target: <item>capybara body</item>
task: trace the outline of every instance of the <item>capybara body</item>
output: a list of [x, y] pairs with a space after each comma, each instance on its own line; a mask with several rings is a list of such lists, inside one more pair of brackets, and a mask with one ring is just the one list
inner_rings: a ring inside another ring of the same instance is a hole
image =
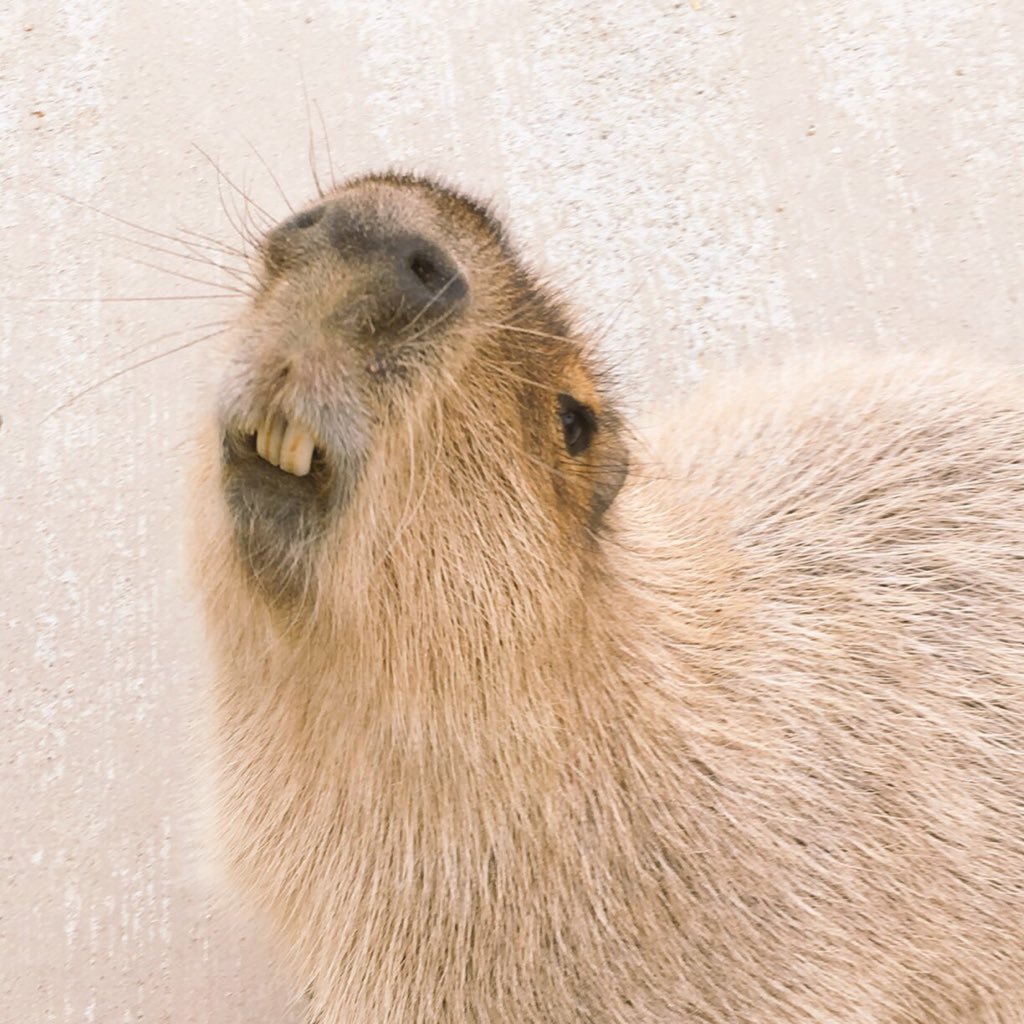
[[851, 358], [820, 354], [708, 382], [637, 436], [626, 432], [608, 384], [562, 307], [523, 269], [491, 215], [466, 199], [421, 179], [385, 175], [350, 182], [278, 227], [265, 239], [259, 288], [238, 333], [196, 482], [195, 549], [214, 651], [217, 805], [222, 857], [241, 892], [272, 921], [322, 1024], [1022, 1024], [1024, 1005], [1024, 394], [1016, 373], [961, 354]]

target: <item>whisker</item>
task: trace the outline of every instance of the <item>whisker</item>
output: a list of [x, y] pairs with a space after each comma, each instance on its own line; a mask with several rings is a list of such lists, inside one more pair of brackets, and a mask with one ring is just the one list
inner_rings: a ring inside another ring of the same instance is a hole
[[260, 162], [272, 180], [285, 204], [291, 214], [295, 214], [295, 209], [290, 201], [279, 180], [264, 157], [249, 139], [242, 136], [251, 150]]
[[314, 99], [313, 104], [319, 118], [328, 160], [328, 168], [330, 176], [330, 188], [333, 189], [336, 184], [336, 180], [329, 135], [321, 108], [318, 102]]
[[160, 342], [184, 333], [184, 330], [204, 330], [214, 327], [224, 329], [230, 326], [234, 321], [229, 319], [210, 321], [202, 324], [192, 325], [184, 329], [177, 329], [130, 347], [119, 354], [119, 359], [124, 359], [141, 350], [154, 346]]
[[436, 326], [443, 323], [454, 315], [455, 310], [450, 310], [427, 322], [420, 330], [409, 336], [401, 339], [402, 344], [410, 343], [417, 340], [430, 330]]
[[71, 406], [82, 398], [111, 382], [131, 372], [171, 355], [178, 353], [219, 335], [223, 332], [223, 328], [186, 342], [157, 354], [135, 362], [116, 371], [76, 392], [63, 402], [48, 412], [40, 421], [40, 425]]
[[[182, 239], [176, 236], [138, 224], [61, 192], [49, 189], [44, 189], [49, 193], [90, 212], [130, 228], [179, 245], [188, 245]], [[240, 254], [235, 250], [231, 250], [221, 245], [210, 246], [229, 254]], [[191, 234], [198, 234], [185, 229], [181, 229]], [[207, 240], [213, 242], [212, 238]]]
[[211, 287], [222, 288], [225, 293], [245, 297], [250, 297], [252, 293], [239, 287], [207, 280], [180, 272], [121, 253], [113, 253], [112, 256], [138, 266], [156, 270], [177, 278]]
[[[256, 207], [247, 201], [243, 211], [243, 219], [248, 223], [250, 230], [250, 237], [256, 239], [255, 245], [259, 246], [259, 239], [265, 235], [279, 219], [271, 215], [271, 220], [269, 224], [265, 223], [263, 224], [257, 223], [256, 218], [253, 212]], [[243, 178], [243, 188], [246, 196], [248, 196], [250, 189], [249, 182]]]
[[503, 363], [484, 357], [482, 361], [485, 367], [489, 369], [493, 375], [501, 376], [507, 380], [513, 381], [541, 391], [546, 391], [553, 395], [563, 394], [564, 389], [559, 387], [534, 380], [518, 375]]
[[102, 236], [123, 242], [174, 258], [196, 263], [219, 270], [230, 275], [242, 284], [248, 284], [249, 280], [241, 271], [218, 262], [206, 256], [181, 252], [168, 248], [154, 245], [140, 240], [110, 232], [99, 232]]
[[183, 239], [177, 239], [181, 245], [206, 249], [241, 258], [244, 262], [249, 263], [249, 256], [244, 250], [230, 246], [210, 236], [189, 228], [179, 226], [180, 232], [200, 241], [190, 241]]
[[572, 342], [576, 340], [568, 336], [552, 334], [552, 333], [529, 328], [520, 327], [513, 324], [490, 322], [484, 322], [483, 326], [495, 329], [505, 330], [540, 338], [562, 342]]
[[102, 296], [46, 297], [7, 295], [0, 296], [1, 300], [43, 304], [58, 303], [94, 303], [175, 301], [173, 302], [191, 301], [230, 300], [245, 297], [240, 295], [220, 293], [214, 294], [143, 296]]
[[410, 322], [406, 325], [405, 329], [411, 329], [416, 323], [430, 308], [434, 303], [442, 297], [444, 293], [456, 280], [457, 276], [453, 275], [446, 282], [415, 315]]
[[[244, 235], [251, 246], [258, 245], [258, 241], [266, 229], [269, 229], [269, 224], [257, 224], [253, 207], [249, 205], [247, 199], [243, 197], [241, 208], [238, 207], [239, 197], [232, 192], [231, 197], [231, 205], [242, 225]], [[247, 185], [243, 180], [243, 196], [247, 195]]]
[[[249, 248], [258, 252], [264, 232], [263, 227], [253, 224], [251, 220], [251, 208], [246, 193], [232, 182], [226, 181], [232, 190], [225, 197], [224, 186], [226, 178], [217, 166], [213, 165], [217, 174], [216, 178], [218, 198], [222, 210], [232, 228], [241, 241], [243, 248], [243, 259], [249, 263]], [[263, 212], [266, 219], [265, 229], [270, 229], [270, 216]], [[243, 204], [240, 213], [238, 203], [238, 196], [242, 196]]]
[[[236, 208], [233, 203], [230, 209], [225, 197], [221, 181], [218, 176], [217, 187], [218, 199], [221, 209], [235, 234], [242, 240], [243, 246], [256, 247], [256, 241], [250, 234], [247, 226], [244, 222], [239, 220]], [[246, 253], [245, 258], [249, 259], [244, 247], [242, 253]]]
[[306, 111], [308, 134], [308, 160], [318, 198], [324, 199], [325, 193], [320, 181], [316, 166], [316, 155], [312, 121], [310, 110], [310, 100], [304, 70], [300, 67], [300, 74]]
[[193, 147], [209, 162], [221, 180], [231, 188], [239, 197], [243, 199], [247, 207], [255, 208], [266, 219], [268, 226], [275, 223], [275, 219], [243, 189], [238, 186], [201, 147], [193, 142]]

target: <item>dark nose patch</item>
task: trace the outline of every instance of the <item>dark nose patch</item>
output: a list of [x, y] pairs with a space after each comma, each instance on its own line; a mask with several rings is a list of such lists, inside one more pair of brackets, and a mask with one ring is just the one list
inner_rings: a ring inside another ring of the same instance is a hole
[[299, 212], [295, 214], [282, 224], [282, 228], [290, 228], [295, 231], [300, 231], [313, 226], [321, 220], [325, 211], [325, 206], [322, 204]]
[[322, 261], [329, 252], [341, 267], [348, 267], [365, 281], [367, 293], [373, 297], [376, 325], [398, 330], [427, 313], [430, 321], [453, 312], [468, 297], [468, 282], [449, 253], [437, 243], [398, 226], [343, 197], [302, 210], [280, 223], [266, 237], [263, 247], [265, 265], [272, 276], [295, 271], [315, 261]]
[[386, 240], [381, 246], [386, 265], [392, 275], [396, 298], [401, 306], [419, 309], [429, 308], [431, 312], [442, 313], [451, 309], [464, 299], [468, 290], [466, 280], [450, 258], [437, 246], [417, 236], [410, 235]]

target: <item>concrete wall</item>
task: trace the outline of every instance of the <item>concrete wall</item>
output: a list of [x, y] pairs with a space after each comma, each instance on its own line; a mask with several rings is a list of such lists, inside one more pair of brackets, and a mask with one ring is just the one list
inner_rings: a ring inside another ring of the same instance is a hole
[[[255, 924], [212, 897], [198, 841], [199, 713], [206, 663], [183, 565], [181, 510], [191, 425], [215, 364], [216, 338], [173, 352], [237, 308], [237, 298], [172, 272], [231, 284], [226, 274], [158, 251], [188, 229], [237, 245], [226, 211], [242, 207], [200, 148], [275, 218], [287, 210], [263, 159], [294, 203], [313, 195], [308, 149], [328, 177], [327, 139], [336, 176], [392, 165], [440, 173], [498, 204], [525, 250], [575, 301], [638, 396], [663, 397], [698, 375], [702, 360], [806, 341], [898, 345], [948, 338], [1013, 350], [1021, 345], [1024, 222], [1024, 4], [1005, 0], [716, 0], [669, 2], [383, 0], [170, 2], [8, 0], [0, 17], [0, 466], [2, 736], [1, 740], [0, 1019], [4, 1022], [289, 1022], [300, 1016]], [[115, 377], [135, 359], [167, 355]]]

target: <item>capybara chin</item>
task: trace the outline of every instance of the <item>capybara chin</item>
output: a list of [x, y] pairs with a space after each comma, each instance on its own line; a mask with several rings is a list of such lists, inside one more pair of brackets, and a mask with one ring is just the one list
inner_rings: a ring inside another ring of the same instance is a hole
[[792, 365], [710, 382], [645, 432], [628, 432], [607, 382], [566, 310], [527, 271], [486, 209], [428, 180], [385, 174], [351, 181], [279, 225], [264, 239], [258, 292], [239, 324], [195, 483], [194, 546], [215, 657], [217, 810], [223, 859], [240, 891], [270, 919], [321, 1024], [1022, 1024], [1024, 1013], [1024, 391], [1016, 374], [966, 355], [854, 359], [809, 355]]

